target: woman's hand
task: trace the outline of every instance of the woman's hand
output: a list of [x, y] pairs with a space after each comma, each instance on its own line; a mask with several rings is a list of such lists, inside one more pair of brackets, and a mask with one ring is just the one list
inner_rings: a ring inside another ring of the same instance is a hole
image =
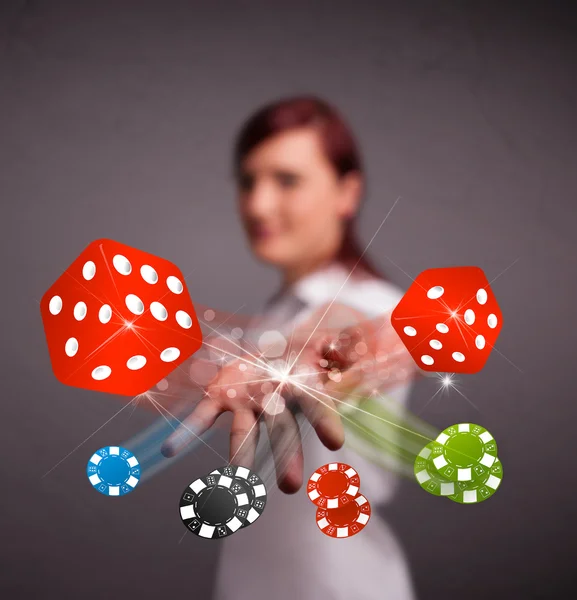
[[322, 443], [331, 450], [338, 450], [344, 444], [344, 429], [335, 402], [357, 387], [364, 376], [358, 364], [370, 352], [375, 352], [378, 344], [374, 341], [380, 322], [363, 320], [363, 315], [343, 305], [334, 304], [320, 308], [295, 330], [291, 338], [288, 351], [279, 359], [268, 362], [258, 355], [246, 352], [222, 368], [206, 387], [204, 397], [176, 431], [165, 442], [161, 451], [167, 456], [175, 456], [196, 437], [207, 431], [224, 412], [230, 411], [233, 416], [230, 434], [230, 463], [249, 467], [253, 464], [259, 436], [258, 420], [262, 418], [266, 425], [276, 466], [279, 488], [286, 493], [294, 493], [301, 487], [303, 476], [303, 458], [299, 427], [290, 407], [296, 405], [301, 409]]

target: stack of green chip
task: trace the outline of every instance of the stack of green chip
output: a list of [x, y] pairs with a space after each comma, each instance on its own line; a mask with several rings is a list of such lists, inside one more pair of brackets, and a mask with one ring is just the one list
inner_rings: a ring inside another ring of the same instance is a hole
[[446, 497], [458, 503], [467, 504], [480, 502], [492, 496], [500, 485], [503, 475], [502, 465], [497, 456], [497, 445], [492, 435], [484, 428], [478, 425], [467, 423], [462, 423], [446, 428], [435, 440], [424, 447], [416, 458], [414, 465], [415, 476], [421, 487], [433, 495]]

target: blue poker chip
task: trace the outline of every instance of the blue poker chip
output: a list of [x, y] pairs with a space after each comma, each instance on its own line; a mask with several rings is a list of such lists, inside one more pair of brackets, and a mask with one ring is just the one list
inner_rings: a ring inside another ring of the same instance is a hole
[[141, 473], [140, 465], [136, 457], [127, 449], [116, 446], [100, 448], [88, 461], [86, 473], [90, 482], [96, 490], [105, 495], [112, 496], [121, 496], [133, 491], [139, 481]]

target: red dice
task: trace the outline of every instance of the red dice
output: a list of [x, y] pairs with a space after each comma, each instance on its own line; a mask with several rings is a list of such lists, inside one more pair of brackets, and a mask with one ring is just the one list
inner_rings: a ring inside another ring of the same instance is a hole
[[479, 267], [451, 267], [426, 270], [417, 277], [392, 313], [390, 321], [418, 366], [425, 371], [475, 373], [482, 369], [500, 332], [502, 324], [501, 312], [485, 275]]
[[134, 396], [146, 392], [201, 347], [202, 333], [182, 274], [176, 266], [168, 261], [112, 240], [100, 239], [91, 243], [44, 295], [41, 302], [41, 312], [53, 370], [57, 378], [66, 385], [128, 396]]

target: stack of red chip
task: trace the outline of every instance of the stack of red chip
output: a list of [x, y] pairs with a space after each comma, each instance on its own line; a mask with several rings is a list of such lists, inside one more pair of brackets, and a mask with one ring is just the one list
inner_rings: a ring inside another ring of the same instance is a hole
[[366, 525], [370, 519], [371, 511], [370, 503], [360, 492], [360, 479], [358, 473], [349, 465], [342, 463], [329, 463], [316, 470], [309, 479], [307, 490], [308, 497], [317, 507], [316, 519], [319, 529], [325, 534], [331, 537], [338, 538], [350, 537], [360, 532]]

